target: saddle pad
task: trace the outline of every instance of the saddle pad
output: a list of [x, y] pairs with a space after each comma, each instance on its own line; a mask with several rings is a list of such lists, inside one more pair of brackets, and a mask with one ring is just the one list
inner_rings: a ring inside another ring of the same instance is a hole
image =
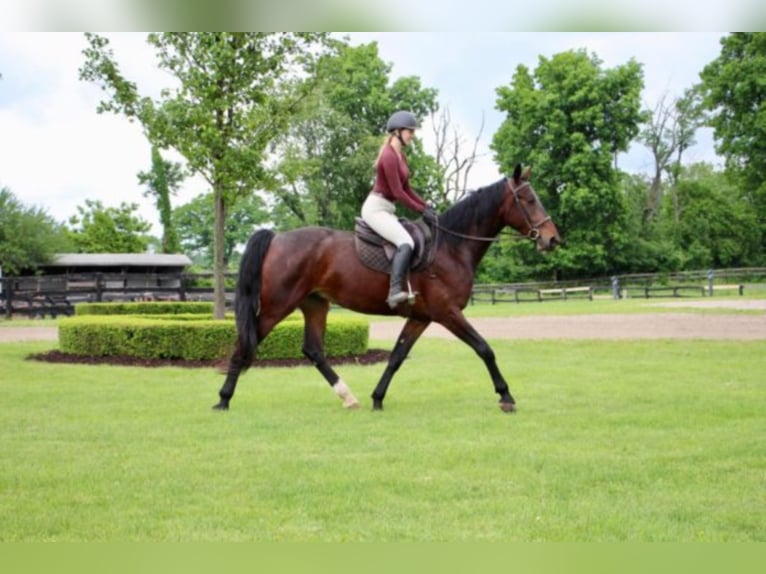
[[[390, 274], [391, 263], [396, 247], [376, 234], [361, 218], [357, 218], [357, 224], [355, 230], [355, 243], [357, 254], [364, 265], [374, 270]], [[433, 259], [431, 231], [424, 222], [412, 222], [405, 220], [400, 220], [407, 231], [413, 238], [415, 246], [410, 267], [410, 271], [419, 271], [427, 267]]]

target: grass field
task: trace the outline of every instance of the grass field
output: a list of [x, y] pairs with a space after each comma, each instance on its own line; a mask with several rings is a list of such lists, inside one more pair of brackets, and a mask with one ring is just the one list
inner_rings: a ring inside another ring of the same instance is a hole
[[[683, 341], [491, 341], [520, 408], [516, 415], [502, 415], [483, 365], [470, 349], [458, 342], [423, 339], [392, 383], [383, 413], [371, 412], [369, 397], [383, 366], [340, 366], [338, 370], [364, 404], [360, 411], [345, 411], [313, 367], [253, 369], [242, 378], [229, 413], [211, 412], [223, 377], [209, 369], [94, 367], [45, 364], [24, 360], [29, 353], [51, 349], [51, 343], [0, 343], [0, 426], [0, 541], [431, 541], [485, 540], [538, 541], [766, 541], [766, 386], [765, 342]], [[590, 302], [566, 302], [587, 308]]]

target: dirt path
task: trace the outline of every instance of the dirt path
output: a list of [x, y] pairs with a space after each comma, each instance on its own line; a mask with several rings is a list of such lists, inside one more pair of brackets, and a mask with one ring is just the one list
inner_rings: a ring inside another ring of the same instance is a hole
[[57, 341], [57, 329], [54, 327], [4, 327], [0, 329], [0, 343], [7, 342], [40, 341]]
[[[477, 318], [470, 321], [486, 339], [508, 338], [513, 339], [648, 339], [671, 338], [694, 339], [766, 340], [766, 315], [671, 313], [645, 314], [574, 315], [566, 316], [535, 316], [504, 318]], [[57, 331], [55, 327], [2, 327], [0, 331], [0, 342], [25, 341], [57, 341]], [[403, 325], [403, 321], [371, 322], [370, 336], [372, 340], [394, 341]], [[454, 337], [440, 325], [432, 324], [423, 336], [447, 338]], [[766, 301], [749, 302], [761, 305], [747, 308], [766, 308]], [[661, 305], [677, 305], [673, 303]]]
[[[688, 339], [766, 340], [766, 315], [708, 315], [684, 313], [665, 313], [661, 314], [628, 314], [518, 317], [508, 318], [484, 318], [471, 320], [472, 325], [487, 339], [610, 339], [659, 339], [663, 338]], [[395, 340], [402, 326], [402, 322], [371, 323], [370, 338], [378, 340]], [[453, 338], [452, 334], [439, 325], [431, 324], [423, 336]]]

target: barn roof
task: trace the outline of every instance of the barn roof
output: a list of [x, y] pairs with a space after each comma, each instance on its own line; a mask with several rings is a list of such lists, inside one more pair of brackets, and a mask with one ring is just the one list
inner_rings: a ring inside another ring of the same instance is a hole
[[128, 267], [132, 266], [141, 267], [183, 267], [191, 265], [192, 261], [184, 254], [158, 254], [136, 253], [101, 253], [97, 254], [57, 254], [51, 262], [44, 267], [112, 267], [119, 266]]

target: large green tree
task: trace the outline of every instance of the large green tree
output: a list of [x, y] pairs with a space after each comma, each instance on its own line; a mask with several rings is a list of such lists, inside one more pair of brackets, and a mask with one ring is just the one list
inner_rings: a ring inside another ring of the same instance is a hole
[[63, 226], [46, 213], [43, 209], [22, 204], [6, 186], [0, 189], [0, 267], [4, 276], [14, 276], [26, 271], [32, 271], [42, 264], [49, 263], [55, 254], [68, 251], [70, 247]]
[[[739, 188], [757, 215], [760, 238], [761, 254], [766, 253], [766, 80], [766, 32], [751, 33], [733, 33], [722, 38], [720, 55], [706, 66], [700, 74], [702, 81], [700, 87], [704, 97], [703, 104], [708, 113], [708, 124], [713, 127], [717, 152], [725, 158], [727, 171], [739, 181]], [[761, 264], [766, 260], [762, 255]]]
[[[305, 102], [287, 134], [279, 142], [272, 189], [279, 200], [274, 218], [282, 228], [313, 224], [350, 229], [370, 189], [374, 175], [373, 163], [382, 142], [386, 122], [390, 114], [397, 109], [407, 109], [424, 118], [437, 109], [436, 90], [423, 87], [417, 77], [391, 78], [391, 66], [380, 59], [376, 43], [353, 47], [337, 41], [335, 52], [320, 61], [320, 80], [316, 90]], [[424, 151], [419, 141], [407, 151], [412, 174], [412, 186], [424, 196], [429, 197], [439, 186], [439, 174], [432, 159]]]
[[[507, 115], [494, 137], [491, 145], [500, 168], [508, 172], [519, 162], [533, 166], [532, 182], [565, 238], [566, 245], [546, 258], [537, 271], [557, 269], [560, 278], [604, 274], [615, 271], [615, 257], [629, 240], [621, 226], [624, 209], [616, 160], [618, 153], [626, 151], [638, 133], [644, 116], [641, 111], [640, 94], [643, 84], [643, 72], [640, 64], [633, 60], [606, 70], [599, 58], [581, 49], [557, 54], [550, 58], [540, 57], [538, 66], [533, 72], [523, 65], [518, 66], [510, 85], [499, 87], [496, 108]], [[528, 250], [516, 248], [518, 257], [523, 261]]]
[[313, 82], [293, 81], [298, 77], [313, 77], [313, 62], [321, 53], [326, 34], [310, 33], [164, 33], [148, 35], [148, 41], [156, 50], [157, 66], [173, 78], [174, 84], [155, 99], [140, 95], [137, 86], [122, 75], [106, 37], [87, 33], [88, 46], [80, 73], [81, 78], [99, 84], [108, 94], [100, 104], [97, 111], [118, 113], [140, 122], [150, 142], [162, 148], [169, 147], [178, 151], [186, 160], [190, 171], [205, 178], [213, 191], [211, 208], [215, 214], [214, 236], [215, 254], [215, 316], [223, 319], [225, 307], [224, 263], [225, 225], [228, 209], [238, 196], [250, 194], [265, 184], [264, 160], [270, 143], [287, 125], [296, 106], [313, 87]]
[[150, 224], [137, 214], [138, 204], [122, 202], [119, 207], [107, 207], [99, 200], [93, 200], [85, 199], [85, 206], [77, 206], [77, 215], [70, 217], [68, 235], [77, 252], [82, 253], [141, 253], [146, 251], [149, 241], [147, 234], [151, 228]]

